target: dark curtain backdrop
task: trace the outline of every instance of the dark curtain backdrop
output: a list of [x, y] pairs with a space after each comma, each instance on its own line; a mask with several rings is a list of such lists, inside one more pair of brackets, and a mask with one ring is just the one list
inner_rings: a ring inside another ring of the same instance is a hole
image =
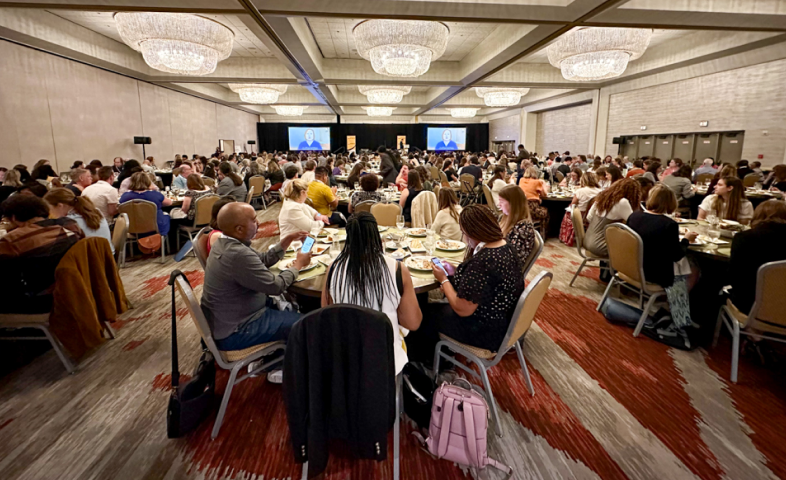
[[375, 124], [293, 123], [257, 123], [258, 141], [257, 151], [289, 151], [288, 134], [288, 127], [303, 127], [307, 126], [318, 127], [330, 127], [332, 152], [346, 146], [346, 135], [356, 135], [357, 150], [364, 149], [376, 150], [379, 146], [384, 145], [389, 148], [396, 148], [396, 138], [400, 135], [406, 135], [408, 144], [412, 147], [426, 149], [427, 128], [434, 127], [467, 128], [467, 150], [475, 152], [487, 150], [489, 145], [489, 124]]

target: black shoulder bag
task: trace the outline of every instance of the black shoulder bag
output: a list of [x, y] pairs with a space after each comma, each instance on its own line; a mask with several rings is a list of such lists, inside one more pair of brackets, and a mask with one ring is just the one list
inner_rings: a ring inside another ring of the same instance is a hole
[[192, 378], [180, 386], [179, 381], [179, 375], [176, 323], [176, 303], [175, 280], [179, 275], [188, 281], [181, 271], [175, 270], [170, 275], [169, 284], [172, 289], [172, 388], [167, 411], [167, 433], [169, 438], [178, 438], [195, 429], [213, 409], [215, 394], [215, 367], [214, 358], [202, 342], [203, 352]]

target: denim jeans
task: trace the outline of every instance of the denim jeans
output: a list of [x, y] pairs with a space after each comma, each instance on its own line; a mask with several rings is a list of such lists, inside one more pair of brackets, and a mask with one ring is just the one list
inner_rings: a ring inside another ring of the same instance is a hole
[[296, 312], [276, 310], [268, 306], [259, 316], [247, 322], [228, 337], [220, 340], [215, 340], [218, 348], [224, 351], [241, 350], [259, 344], [282, 340], [286, 341], [294, 323], [302, 317]]

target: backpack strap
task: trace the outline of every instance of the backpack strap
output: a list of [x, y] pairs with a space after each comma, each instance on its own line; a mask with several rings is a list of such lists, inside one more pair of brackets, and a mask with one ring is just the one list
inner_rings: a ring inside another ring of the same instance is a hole
[[437, 457], [440, 458], [444, 457], [447, 452], [453, 411], [455, 399], [451, 398], [447, 398], [443, 403], [442, 408], [442, 416], [441, 421], [440, 436], [437, 451]]
[[178, 276], [183, 276], [186, 282], [190, 284], [186, 276], [179, 270], [175, 270], [170, 274], [170, 278], [168, 282], [172, 289], [171, 294], [172, 304], [171, 308], [172, 326], [171, 324], [172, 332], [172, 371], [171, 382], [173, 391], [177, 391], [179, 384], [179, 376], [178, 351], [176, 327], [176, 322], [177, 318], [176, 307], [175, 281]]
[[404, 292], [403, 281], [402, 275], [401, 262], [396, 262], [396, 268], [395, 277], [396, 285], [399, 295], [403, 296]]
[[477, 449], [477, 439], [474, 420], [474, 412], [471, 404], [465, 404], [462, 401], [462, 411], [467, 443], [467, 450], [471, 464], [475, 467], [482, 468], [483, 466], [480, 461]]

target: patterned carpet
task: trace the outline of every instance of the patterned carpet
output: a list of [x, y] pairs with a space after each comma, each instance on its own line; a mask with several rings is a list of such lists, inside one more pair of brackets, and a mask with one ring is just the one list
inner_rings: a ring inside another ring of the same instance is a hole
[[[524, 343], [536, 394], [528, 395], [515, 355], [507, 357], [489, 373], [500, 409], [506, 436], [490, 438], [490, 455], [514, 467], [516, 479], [721, 479], [742, 480], [786, 478], [786, 442], [782, 441], [786, 418], [786, 389], [779, 369], [760, 366], [754, 358], [741, 357], [739, 384], [729, 383], [730, 351], [727, 337], [713, 350], [678, 351], [644, 337], [633, 338], [629, 328], [609, 324], [594, 308], [604, 289], [594, 269], [582, 274], [571, 289], [568, 284], [580, 261], [574, 251], [551, 239], [530, 275], [545, 269], [556, 274], [551, 288]], [[178, 268], [185, 272], [200, 295], [204, 274], [193, 257], [176, 265], [170, 256], [163, 266], [154, 259], [132, 260], [121, 274], [134, 308], [117, 321], [118, 336], [81, 361], [76, 375], [66, 375], [51, 349], [30, 359], [0, 379], [0, 477], [4, 479], [300, 479], [300, 467], [293, 462], [280, 386], [270, 384], [263, 378], [250, 379], [235, 388], [219, 438], [210, 441], [213, 416], [187, 437], [173, 441], [166, 438], [165, 415], [170, 379], [170, 293], [166, 284], [170, 270]], [[478, 473], [429, 457], [408, 433], [414, 426], [405, 420], [402, 438], [402, 479], [500, 479], [504, 476], [491, 469]], [[392, 478], [392, 462], [359, 461], [336, 445], [324, 478], [334, 480]], [[198, 335], [183, 305], [177, 305], [181, 363], [188, 374], [198, 358]], [[262, 228], [253, 245], [263, 249], [277, 239], [277, 205], [258, 213]], [[220, 371], [217, 390], [222, 394], [228, 375]], [[6, 352], [20, 344], [3, 343]]]

